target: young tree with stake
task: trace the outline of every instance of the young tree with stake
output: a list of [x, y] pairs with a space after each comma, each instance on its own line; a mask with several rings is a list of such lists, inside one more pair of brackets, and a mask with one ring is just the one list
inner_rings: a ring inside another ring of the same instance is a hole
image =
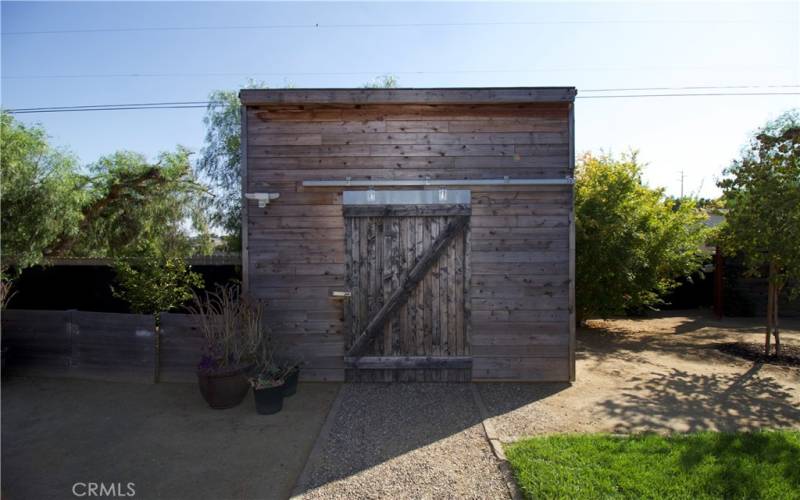
[[765, 355], [771, 355], [771, 337], [775, 342], [775, 355], [780, 357], [780, 338], [778, 324], [778, 305], [781, 292], [789, 285], [791, 295], [798, 295], [800, 276], [800, 112], [793, 110], [785, 113], [756, 132], [740, 157], [725, 171], [726, 177], [717, 184], [723, 189], [726, 222], [722, 234], [722, 246], [728, 255], [741, 255], [750, 275], [767, 275], [768, 283], [766, 320]]

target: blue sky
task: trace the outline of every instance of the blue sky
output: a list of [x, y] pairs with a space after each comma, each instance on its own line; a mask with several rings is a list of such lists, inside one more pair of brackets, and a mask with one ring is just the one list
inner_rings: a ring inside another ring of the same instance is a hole
[[[401, 86], [576, 86], [581, 97], [576, 103], [576, 141], [578, 151], [622, 151], [636, 147], [647, 162], [646, 181], [678, 194], [680, 170], [686, 172], [685, 191], [716, 196], [715, 179], [740, 149], [750, 132], [765, 121], [800, 103], [799, 95], [612, 99], [588, 98], [590, 89], [746, 85], [800, 85], [800, 3], [388, 3], [90, 2], [84, 3], [2, 2], [2, 107], [7, 108], [92, 104], [204, 100], [212, 89], [234, 89], [251, 77], [272, 86], [325, 87], [360, 86], [381, 74], [396, 74]], [[44, 124], [56, 144], [70, 148], [86, 163], [121, 148], [153, 155], [181, 144], [197, 151], [203, 142], [202, 109], [94, 112], [19, 115], [21, 120]], [[317, 25], [322, 27], [288, 27], [265, 29], [160, 29], [38, 34], [12, 34], [20, 31], [281, 25]], [[800, 91], [799, 87], [753, 90]], [[396, 26], [404, 23], [428, 26]]]

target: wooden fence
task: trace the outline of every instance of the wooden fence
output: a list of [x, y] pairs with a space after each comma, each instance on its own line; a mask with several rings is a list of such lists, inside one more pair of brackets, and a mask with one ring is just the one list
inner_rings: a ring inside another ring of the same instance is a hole
[[15, 374], [71, 377], [126, 381], [153, 381], [158, 358], [158, 379], [165, 382], [182, 382], [196, 380], [196, 366], [201, 353], [202, 337], [189, 315], [165, 313], [161, 315], [160, 354], [156, 349], [154, 316], [129, 314], [75, 311], [5, 310], [2, 314], [2, 346], [7, 349], [6, 360], [8, 370]]

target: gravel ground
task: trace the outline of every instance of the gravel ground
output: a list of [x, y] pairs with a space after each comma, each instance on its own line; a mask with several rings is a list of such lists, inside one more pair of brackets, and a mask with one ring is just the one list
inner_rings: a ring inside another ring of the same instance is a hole
[[497, 460], [492, 453], [482, 429], [480, 416], [468, 384], [350, 384], [343, 388], [339, 409], [327, 436], [319, 436], [324, 440], [318, 456], [311, 459], [307, 484], [300, 484], [303, 498], [509, 498], [509, 493]]
[[[650, 431], [663, 433], [708, 430], [750, 430], [762, 428], [800, 428], [800, 368], [753, 363], [718, 351], [716, 347], [725, 342], [763, 342], [763, 327], [758, 319], [726, 318], [720, 322], [692, 311], [691, 315], [679, 312], [648, 318], [590, 322], [589, 328], [579, 329], [577, 351], [577, 381], [573, 384], [484, 384], [478, 386], [500, 440], [507, 443], [531, 435], [564, 432], [611, 432], [624, 433]], [[800, 320], [782, 319], [782, 340], [787, 345], [800, 345]]]

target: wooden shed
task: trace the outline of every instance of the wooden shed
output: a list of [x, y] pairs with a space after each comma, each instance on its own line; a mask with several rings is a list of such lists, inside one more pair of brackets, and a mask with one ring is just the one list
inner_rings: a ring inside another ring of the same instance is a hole
[[245, 291], [266, 304], [266, 323], [284, 349], [304, 358], [304, 380], [403, 381], [574, 381], [574, 242], [573, 209], [574, 136], [573, 106], [576, 90], [571, 87], [542, 88], [318, 89], [242, 90], [243, 276]]

